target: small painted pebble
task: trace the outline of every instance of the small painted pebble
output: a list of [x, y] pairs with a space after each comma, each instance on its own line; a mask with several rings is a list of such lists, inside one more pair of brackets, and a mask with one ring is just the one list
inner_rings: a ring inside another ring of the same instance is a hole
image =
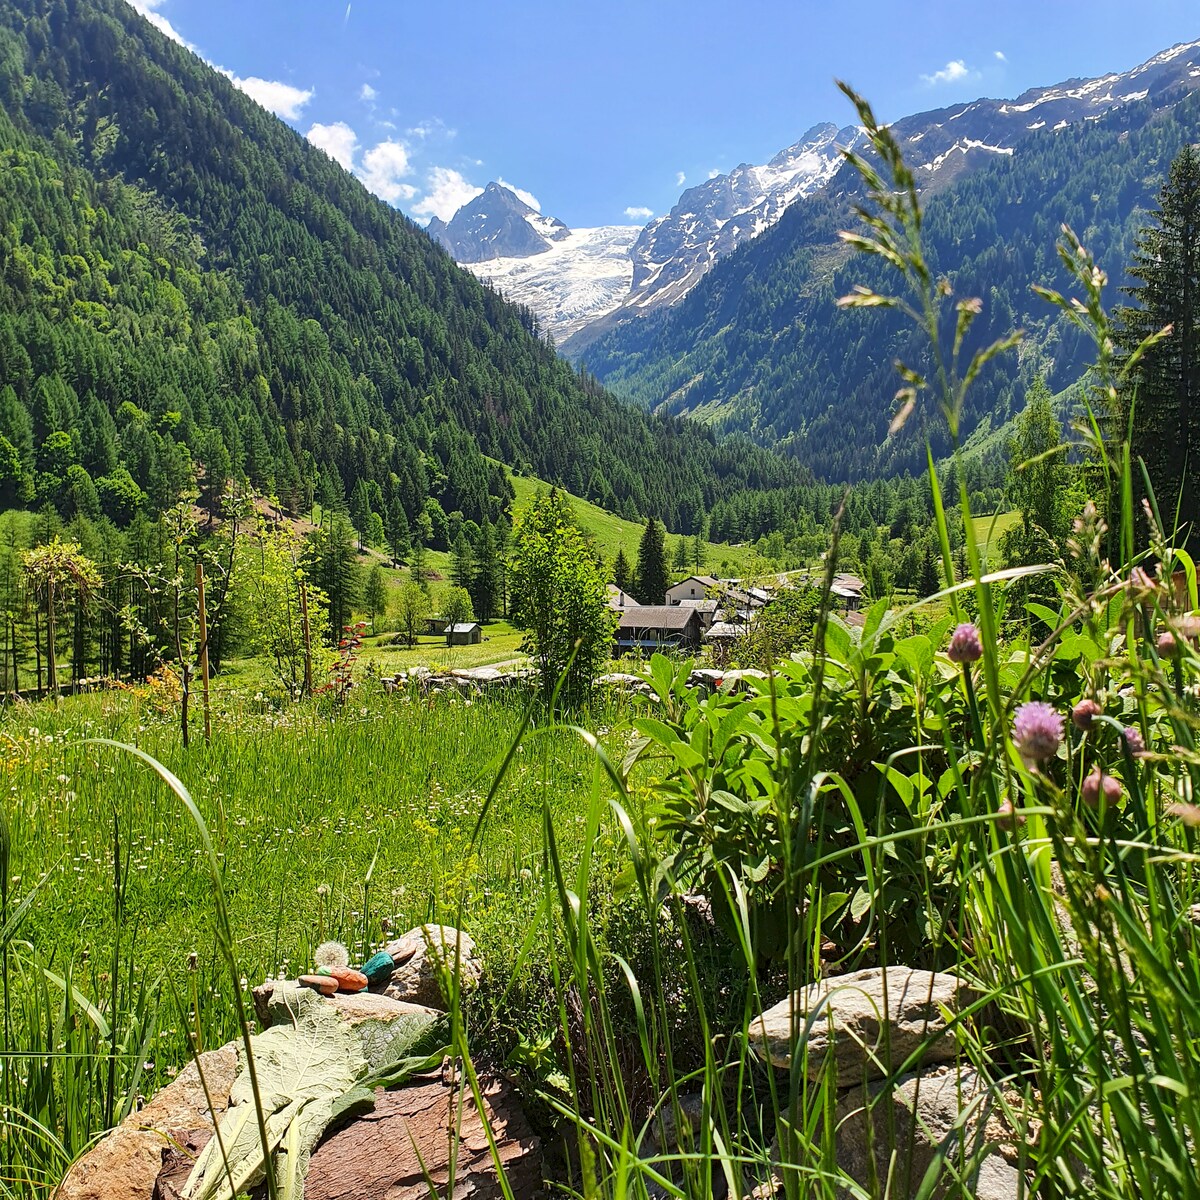
[[307, 974], [299, 977], [298, 983], [303, 987], [309, 988], [327, 996], [337, 991], [338, 982], [333, 976], [326, 974]]
[[394, 964], [390, 955], [382, 951], [375, 954], [365, 963], [361, 969], [371, 987], [386, 985], [390, 980], [395, 968]]
[[348, 967], [335, 967], [330, 970], [330, 975], [336, 982], [337, 990], [346, 993], [355, 993], [365, 990], [368, 985], [367, 975]]

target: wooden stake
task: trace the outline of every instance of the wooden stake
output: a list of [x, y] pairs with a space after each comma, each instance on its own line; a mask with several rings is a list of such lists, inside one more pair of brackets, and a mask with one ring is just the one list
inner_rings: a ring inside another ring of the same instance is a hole
[[304, 695], [309, 697], [312, 693], [312, 664], [309, 614], [307, 598], [307, 586], [305, 581], [301, 581], [299, 595], [301, 612], [304, 655]]
[[196, 561], [195, 568], [197, 596], [198, 600], [199, 652], [202, 692], [202, 700], [205, 744], [211, 744], [211, 725], [209, 675], [209, 661], [204, 572], [202, 562]]

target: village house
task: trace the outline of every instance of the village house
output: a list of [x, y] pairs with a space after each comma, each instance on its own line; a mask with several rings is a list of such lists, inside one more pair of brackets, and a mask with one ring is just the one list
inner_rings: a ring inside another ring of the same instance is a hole
[[480, 644], [482, 640], [482, 631], [479, 622], [472, 621], [458, 623], [448, 626], [445, 631], [448, 645], [455, 646]]
[[694, 608], [700, 616], [702, 630], [707, 630], [713, 623], [716, 618], [718, 610], [718, 605], [715, 599], [694, 600], [690, 599], [683, 599], [677, 607]]
[[673, 585], [666, 590], [665, 605], [675, 606], [679, 605], [685, 600], [702, 601], [708, 598], [708, 593], [719, 587], [719, 581], [714, 577], [698, 575], [693, 575]]
[[702, 630], [700, 614], [695, 607], [677, 605], [634, 606], [622, 611], [614, 635], [614, 650], [617, 655], [631, 652], [645, 654], [663, 650], [695, 651], [700, 644]]
[[639, 607], [638, 601], [629, 593], [612, 584], [607, 584], [607, 605], [612, 611], [620, 612], [629, 607]]

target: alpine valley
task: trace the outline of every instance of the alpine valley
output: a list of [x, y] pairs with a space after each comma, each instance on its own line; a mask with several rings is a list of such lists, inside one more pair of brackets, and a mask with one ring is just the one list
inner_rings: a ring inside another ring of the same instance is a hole
[[[861, 146], [859, 128], [818, 125], [764, 166], [745, 165], [685, 191], [670, 212], [635, 232], [625, 227], [571, 232], [558, 222], [541, 243], [526, 236], [490, 243], [485, 236], [521, 201], [495, 183], [436, 234], [461, 262], [533, 312], [567, 355], [619, 395], [648, 408], [698, 417], [722, 431], [744, 431], [763, 443], [785, 448], [826, 479], [865, 478], [920, 466], [924, 426], [915, 421], [901, 438], [887, 438], [895, 359], [919, 357], [906, 326], [879, 314], [846, 315], [834, 303], [856, 283], [873, 278], [862, 262], [851, 263], [836, 234], [854, 223], [852, 206], [860, 197], [857, 172], [844, 163], [842, 150]], [[1200, 41], [1173, 46], [1130, 70], [1033, 89], [1011, 100], [982, 99], [903, 118], [892, 126], [928, 206], [927, 236], [933, 259], [965, 290], [986, 298], [984, 317], [973, 330], [979, 342], [1020, 326], [1029, 335], [1024, 355], [1004, 361], [974, 391], [963, 433], [999, 427], [1022, 408], [1027, 380], [1042, 371], [1057, 391], [1078, 377], [1090, 351], [1069, 324], [1031, 294], [1028, 280], [1062, 283], [1054, 246], [1062, 222], [1070, 224], [1109, 270], [1113, 300], [1134, 240], [1177, 149], [1200, 136]], [[547, 219], [528, 208], [527, 229], [541, 229]], [[934, 428], [935, 448], [946, 450], [945, 434]]]

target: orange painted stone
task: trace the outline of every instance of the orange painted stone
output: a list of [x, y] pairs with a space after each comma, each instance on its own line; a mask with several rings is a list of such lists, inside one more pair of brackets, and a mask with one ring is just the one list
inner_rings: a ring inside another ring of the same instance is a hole
[[307, 974], [299, 977], [298, 982], [301, 986], [309, 988], [327, 996], [335, 993], [338, 989], [338, 982], [332, 975], [312, 974]]
[[336, 981], [338, 991], [349, 993], [355, 993], [365, 990], [368, 985], [367, 976], [361, 972], [348, 967], [336, 967], [330, 969], [330, 977]]

